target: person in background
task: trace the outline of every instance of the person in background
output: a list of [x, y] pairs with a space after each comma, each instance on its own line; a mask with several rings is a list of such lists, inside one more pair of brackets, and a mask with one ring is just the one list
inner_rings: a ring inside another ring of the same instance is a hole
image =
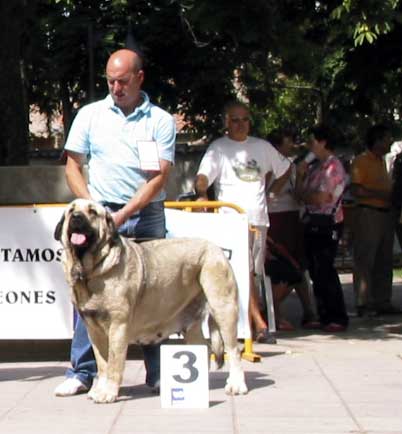
[[318, 328], [319, 324], [316, 319], [305, 270], [305, 263], [303, 247], [303, 229], [300, 218], [300, 204], [296, 197], [296, 165], [294, 164], [295, 150], [294, 136], [291, 131], [273, 131], [268, 139], [284, 157], [288, 159], [291, 166], [291, 170], [287, 181], [281, 189], [273, 189], [274, 176], [271, 177], [267, 192], [268, 199], [269, 219], [270, 224], [268, 234], [275, 243], [285, 248], [289, 256], [296, 260], [301, 270], [300, 279], [295, 282], [284, 279], [282, 285], [273, 283], [273, 294], [276, 308], [275, 315], [278, 330], [291, 331], [295, 328], [286, 320], [281, 317], [280, 304], [294, 288], [301, 302], [303, 313], [301, 324], [303, 328], [310, 329]]
[[[227, 133], [210, 144], [200, 164], [195, 181], [195, 190], [199, 200], [208, 200], [207, 189], [213, 184], [216, 200], [233, 203], [244, 209], [247, 213], [249, 222], [257, 231], [250, 231], [251, 262], [250, 287], [250, 318], [255, 331], [256, 341], [261, 342], [266, 342], [270, 340], [267, 324], [260, 311], [259, 295], [256, 288], [254, 275], [262, 275], [267, 228], [269, 224], [266, 197], [266, 178], [273, 172], [278, 184], [286, 181], [287, 173], [290, 167], [289, 161], [278, 153], [272, 145], [266, 141], [249, 135], [251, 122], [250, 112], [248, 106], [238, 101], [232, 101], [224, 107], [224, 123]], [[222, 212], [234, 212], [228, 208], [224, 208]]]
[[[121, 235], [133, 238], [164, 238], [166, 233], [164, 209], [163, 202], [165, 198], [164, 187], [174, 160], [175, 138], [175, 122], [172, 116], [160, 108], [151, 103], [147, 94], [141, 90], [144, 78], [143, 62], [140, 54], [124, 48], [113, 53], [107, 62], [106, 73], [109, 95], [103, 100], [84, 106], [75, 117], [65, 147], [67, 155], [66, 170], [67, 183], [76, 197], [94, 200], [104, 205], [112, 214], [113, 220]], [[97, 366], [84, 322], [78, 315], [71, 347], [71, 359], [72, 367], [67, 370], [65, 381], [55, 389], [55, 396], [68, 396], [89, 391], [97, 372]], [[146, 370], [146, 384], [155, 391], [159, 389], [160, 365], [159, 345], [147, 345], [143, 347]], [[150, 170], [141, 168], [141, 162], [145, 159], [149, 163], [148, 152], [143, 153], [139, 144], [159, 155], [152, 163]], [[84, 176], [83, 166], [87, 156], [89, 180], [88, 185]]]
[[402, 151], [402, 141], [395, 141], [390, 147], [390, 151], [385, 155], [385, 159], [386, 167], [388, 172], [392, 177], [392, 175], [394, 168], [394, 164], [397, 157]]
[[392, 187], [391, 200], [393, 215], [395, 231], [400, 246], [402, 249], [402, 150], [396, 157], [393, 163], [392, 180]]
[[400, 314], [401, 310], [392, 305], [393, 253], [394, 228], [393, 215], [391, 211], [391, 179], [387, 171], [384, 157], [389, 151], [392, 140], [391, 133], [387, 126], [379, 124], [373, 126], [368, 130], [366, 141], [367, 150], [354, 159], [351, 170], [351, 190], [356, 200], [353, 234], [354, 267], [353, 278], [357, 315], [362, 316], [366, 314], [373, 315]]
[[323, 331], [333, 333], [345, 331], [348, 325], [348, 318], [344, 298], [343, 291], [335, 265], [336, 254], [343, 227], [343, 213], [341, 201], [346, 183], [346, 174], [342, 164], [334, 153], [334, 146], [330, 130], [325, 125], [317, 125], [311, 129], [310, 142], [310, 149], [318, 159], [317, 163], [309, 166], [305, 160], [297, 165], [298, 174], [296, 191], [298, 197], [307, 207], [303, 218], [304, 234], [304, 247], [307, 261], [307, 265], [312, 281], [318, 315]]

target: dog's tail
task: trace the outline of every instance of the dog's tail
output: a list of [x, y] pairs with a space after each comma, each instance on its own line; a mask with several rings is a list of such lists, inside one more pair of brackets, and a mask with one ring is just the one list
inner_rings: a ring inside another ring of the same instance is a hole
[[208, 319], [209, 326], [211, 345], [211, 349], [215, 356], [215, 361], [218, 369], [222, 367], [224, 363], [224, 345], [222, 337], [220, 331], [214, 318], [210, 314]]

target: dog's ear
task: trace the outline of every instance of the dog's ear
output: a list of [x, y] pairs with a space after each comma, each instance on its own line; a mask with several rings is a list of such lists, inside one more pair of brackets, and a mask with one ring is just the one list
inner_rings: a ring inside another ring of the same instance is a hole
[[103, 221], [102, 228], [103, 235], [102, 233], [103, 244], [99, 246], [99, 250], [96, 254], [98, 258], [102, 258], [101, 261], [95, 259], [95, 263], [98, 264], [91, 272], [91, 278], [107, 273], [110, 269], [119, 264], [122, 248], [122, 244], [120, 236], [117, 230], [110, 212], [107, 212]]
[[62, 240], [61, 239], [62, 232], [62, 228], [65, 220], [65, 215], [64, 212], [60, 220], [57, 224], [54, 233], [54, 238], [58, 241]]
[[119, 235], [117, 230], [113, 219], [110, 213], [108, 211], [106, 214], [106, 219], [107, 231], [110, 237], [111, 244], [113, 244], [117, 241], [119, 240]]

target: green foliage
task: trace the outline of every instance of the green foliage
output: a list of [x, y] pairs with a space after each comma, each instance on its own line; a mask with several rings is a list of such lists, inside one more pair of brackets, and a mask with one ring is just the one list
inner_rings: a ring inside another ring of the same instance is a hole
[[353, 37], [355, 46], [360, 46], [366, 42], [372, 44], [380, 35], [384, 35], [390, 32], [401, 18], [398, 8], [400, 4], [400, 0], [368, 0], [364, 1], [358, 0], [344, 0], [341, 5], [337, 6], [332, 12], [332, 17], [337, 20], [342, 20], [353, 29]]
[[[402, 57], [401, 2], [397, 0], [329, 0], [325, 2], [313, 0], [255, 0], [248, 2], [241, 0], [64, 0], [37, 0], [33, 2], [21, 2], [19, 9], [24, 12], [19, 19], [24, 30], [18, 37], [22, 48], [14, 52], [15, 64], [23, 62], [27, 102], [36, 104], [47, 113], [62, 108], [66, 128], [70, 123], [75, 107], [104, 96], [107, 91], [104, 74], [105, 63], [111, 52], [124, 46], [129, 28], [146, 57], [145, 88], [153, 100], [171, 112], [185, 112], [194, 133], [200, 136], [221, 134], [221, 108], [228, 98], [239, 97], [249, 101], [252, 108], [254, 133], [265, 137], [273, 128], [290, 127], [302, 133], [316, 121], [326, 121], [336, 124], [343, 133], [347, 143], [359, 142], [365, 128], [374, 121], [391, 121], [401, 115]], [[3, 46], [8, 43], [4, 36]], [[17, 110], [26, 110], [27, 105]]]

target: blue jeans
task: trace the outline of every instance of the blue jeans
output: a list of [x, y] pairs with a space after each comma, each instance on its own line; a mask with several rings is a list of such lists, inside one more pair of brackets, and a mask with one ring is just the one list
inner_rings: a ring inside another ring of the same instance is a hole
[[[94, 355], [85, 324], [77, 313], [74, 334], [72, 341], [70, 357], [72, 367], [66, 371], [66, 377], [70, 378], [74, 377], [79, 379], [86, 386], [91, 387], [93, 381], [97, 373], [97, 368]], [[132, 216], [119, 228], [119, 233], [123, 236], [133, 238], [165, 238], [166, 232], [165, 218], [163, 202], [152, 202], [139, 213]], [[160, 344], [156, 345], [146, 345], [142, 346], [146, 371], [146, 384], [152, 387], [159, 381], [160, 375]], [[103, 205], [111, 212], [118, 210], [123, 205], [104, 203]]]

